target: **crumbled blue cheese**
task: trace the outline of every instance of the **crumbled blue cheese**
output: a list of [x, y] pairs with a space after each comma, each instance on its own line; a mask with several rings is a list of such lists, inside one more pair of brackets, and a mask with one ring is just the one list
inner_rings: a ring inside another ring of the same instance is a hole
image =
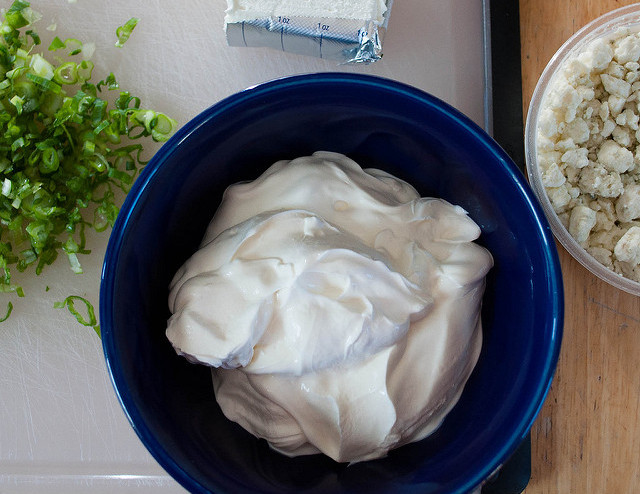
[[589, 44], [579, 53], [567, 59], [553, 80], [543, 101], [537, 128], [537, 153], [541, 177], [551, 203], [560, 219], [573, 237], [600, 263], [629, 279], [640, 281], [640, 34], [625, 28], [608, 37], [598, 38]]

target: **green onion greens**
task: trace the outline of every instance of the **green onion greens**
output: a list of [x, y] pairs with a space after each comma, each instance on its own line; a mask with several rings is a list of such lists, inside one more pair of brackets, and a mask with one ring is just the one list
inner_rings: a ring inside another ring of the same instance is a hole
[[[54, 308], [59, 309], [67, 307], [70, 313], [75, 317], [78, 322], [84, 326], [92, 327], [98, 336], [101, 337], [100, 327], [97, 320], [93, 306], [88, 300], [82, 297], [73, 295], [67, 297], [64, 301], [55, 303]], [[75, 304], [76, 300], [84, 304], [87, 314], [87, 319], [76, 309]]]
[[129, 38], [133, 30], [136, 26], [139, 21], [138, 18], [133, 17], [128, 20], [125, 24], [117, 28], [116, 33], [117, 40], [114, 46], [122, 47]]
[[[148, 137], [159, 142], [166, 141], [178, 124], [166, 115], [142, 107], [139, 98], [121, 89], [113, 74], [96, 83], [91, 82], [93, 63], [83, 58], [83, 42], [73, 38], [63, 40], [56, 37], [46, 50], [41, 49], [41, 40], [32, 25], [40, 18], [27, 1], [15, 0], [4, 14], [0, 28], [0, 291], [24, 296], [23, 289], [12, 281], [12, 273], [33, 269], [38, 275], [61, 254], [67, 258], [74, 273], [82, 272], [79, 256], [91, 253], [85, 246], [85, 232], [89, 227], [100, 232], [112, 226], [118, 213], [117, 191], [128, 192], [140, 168], [144, 166], [142, 138]], [[117, 30], [117, 46], [122, 46], [139, 20], [132, 18]], [[68, 298], [65, 304], [74, 313], [73, 301], [81, 299]], [[8, 319], [13, 306], [9, 301], [6, 313], [0, 320]], [[95, 318], [89, 317], [88, 324], [96, 328]], [[112, 92], [111, 104], [102, 94]]]

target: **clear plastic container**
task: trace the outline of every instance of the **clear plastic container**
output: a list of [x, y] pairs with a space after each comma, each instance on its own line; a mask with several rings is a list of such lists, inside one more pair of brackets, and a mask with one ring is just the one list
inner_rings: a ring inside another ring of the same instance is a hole
[[572, 236], [560, 220], [551, 203], [544, 186], [538, 164], [537, 139], [538, 119], [545, 106], [545, 99], [554, 83], [554, 79], [567, 62], [583, 51], [590, 43], [599, 38], [614, 36], [618, 29], [623, 28], [640, 31], [640, 3], [616, 9], [594, 20], [579, 30], [561, 46], [546, 66], [535, 88], [528, 111], [525, 130], [525, 148], [526, 164], [529, 181], [544, 210], [555, 236], [568, 252], [587, 269], [601, 279], [617, 288], [640, 297], [640, 283], [624, 277], [606, 267], [589, 254]]

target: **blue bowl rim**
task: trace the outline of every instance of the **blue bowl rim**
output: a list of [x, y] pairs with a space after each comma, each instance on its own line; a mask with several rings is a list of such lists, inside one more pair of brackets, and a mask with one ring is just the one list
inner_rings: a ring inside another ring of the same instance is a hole
[[541, 206], [526, 181], [524, 175], [497, 142], [480, 127], [457, 109], [436, 97], [413, 86], [384, 77], [352, 73], [326, 72], [283, 77], [249, 87], [225, 98], [204, 110], [181, 127], [155, 154], [142, 171], [126, 197], [111, 232], [102, 268], [99, 302], [103, 350], [110, 379], [126, 417], [145, 447], [165, 470], [184, 487], [194, 492], [210, 492], [204, 486], [190, 476], [171, 456], [153, 435], [142, 419], [140, 411], [131, 399], [131, 391], [118, 367], [118, 360], [112, 337], [112, 319], [110, 310], [113, 300], [115, 279], [110, 276], [118, 262], [120, 250], [130, 217], [153, 178], [177, 147], [201, 126], [210, 120], [253, 98], [268, 94], [273, 91], [310, 85], [348, 84], [384, 90], [406, 97], [441, 113], [479, 140], [502, 165], [526, 202], [535, 220], [546, 256], [547, 292], [552, 303], [549, 308], [550, 340], [551, 344], [540, 380], [527, 409], [503, 446], [483, 468], [469, 474], [464, 484], [459, 486], [458, 493], [469, 492], [483, 483], [506, 462], [526, 437], [542, 407], [550, 388], [558, 361], [563, 333], [564, 301], [562, 274], [554, 237]]

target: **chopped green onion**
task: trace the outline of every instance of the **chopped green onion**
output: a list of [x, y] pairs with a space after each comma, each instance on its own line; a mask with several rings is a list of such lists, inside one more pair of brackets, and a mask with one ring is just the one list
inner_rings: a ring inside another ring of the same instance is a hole
[[114, 46], [122, 47], [129, 38], [133, 30], [136, 26], [139, 21], [139, 18], [132, 17], [123, 25], [117, 28], [116, 32], [117, 40]]
[[23, 98], [22, 98], [16, 94], [10, 99], [10, 103], [14, 105], [19, 116], [22, 112], [23, 105], [24, 101]]
[[30, 62], [30, 67], [35, 75], [45, 79], [51, 80], [54, 76], [54, 69], [52, 64], [50, 63], [40, 55], [36, 53], [31, 57]]
[[68, 55], [72, 56], [81, 53], [83, 45], [83, 43], [77, 39], [73, 38], [69, 38], [65, 40], [65, 45], [67, 49], [69, 49]]
[[[100, 327], [97, 320], [93, 306], [88, 300], [80, 296], [72, 295], [67, 297], [64, 301], [54, 303], [54, 308], [60, 309], [66, 307], [67, 307], [70, 313], [75, 317], [78, 322], [84, 326], [92, 327], [98, 336], [101, 337]], [[87, 313], [87, 318], [84, 317], [75, 307], [76, 300], [82, 302], [85, 306]]]
[[[24, 297], [24, 290], [12, 280], [13, 269], [22, 272], [32, 268], [38, 276], [64, 252], [74, 273], [82, 273], [80, 256], [91, 253], [85, 246], [85, 226], [101, 232], [113, 225], [119, 211], [116, 190], [128, 192], [139, 171], [146, 163], [142, 158], [143, 147], [137, 139], [148, 138], [163, 143], [177, 128], [176, 121], [163, 114], [143, 107], [139, 98], [120, 88], [113, 72], [98, 83], [90, 82], [94, 64], [88, 60], [96, 46], [91, 43], [83, 44], [79, 39], [54, 37], [48, 48], [39, 47], [41, 40], [31, 24], [41, 17], [23, 0], [15, 0], [5, 12], [0, 27], [0, 195], [0, 291]], [[91, 305], [80, 297], [70, 296], [63, 302], [81, 323], [92, 326], [99, 335], [99, 328]], [[133, 17], [117, 30], [118, 47], [125, 43], [139, 20]], [[82, 300], [87, 308], [88, 318], [81, 317], [73, 304]], [[101, 92], [109, 90], [119, 92], [107, 101]], [[47, 52], [56, 52], [55, 63], [47, 59]], [[0, 322], [8, 318], [13, 306], [9, 304], [6, 316]]]
[[91, 77], [94, 66], [92, 62], [87, 60], [83, 60], [80, 64], [77, 65], [78, 75], [78, 79], [83, 82], [88, 81]]
[[62, 49], [68, 49], [68, 55], [71, 56], [79, 54], [83, 51], [83, 44], [80, 40], [73, 38], [68, 38], [63, 42], [60, 38], [56, 36], [52, 41], [48, 49], [50, 51], [56, 51]]
[[2, 187], [1, 191], [3, 196], [8, 197], [11, 191], [12, 185], [11, 179], [5, 178]]
[[50, 91], [58, 94], [61, 90], [61, 86], [55, 82], [54, 82], [47, 78], [38, 75], [33, 73], [27, 73], [26, 77], [37, 85], [41, 87], [42, 90], [46, 91]]
[[46, 147], [42, 152], [41, 159], [39, 167], [40, 171], [45, 174], [55, 172], [59, 167], [59, 159], [58, 152], [52, 147]]
[[113, 73], [110, 73], [107, 77], [107, 78], [101, 81], [96, 84], [97, 91], [101, 91], [102, 86], [106, 86], [110, 90], [114, 90], [119, 88], [119, 84], [117, 82]]
[[94, 52], [95, 52], [96, 47], [95, 43], [84, 43], [82, 47], [81, 52], [82, 57], [84, 60], [88, 60], [92, 57]]
[[5, 20], [10, 27], [16, 30], [31, 24], [40, 19], [40, 15], [31, 9], [28, 2], [20, 0], [16, 0], [5, 14]]
[[71, 269], [74, 273], [79, 274], [83, 273], [83, 270], [79, 261], [76, 253], [71, 252], [67, 254], [69, 261]]
[[50, 45], [48, 48], [49, 51], [55, 51], [66, 47], [65, 43], [57, 36], [55, 36]]
[[7, 305], [7, 311], [5, 315], [0, 319], [0, 322], [3, 322], [7, 320], [10, 316], [13, 309], [13, 305], [11, 301], [9, 301]]
[[27, 35], [31, 37], [33, 41], [34, 45], [39, 45], [41, 42], [41, 40], [37, 32], [36, 32], [32, 30], [28, 30], [24, 33]]
[[74, 84], [78, 82], [78, 65], [73, 62], [66, 62], [55, 69], [53, 77], [56, 82], [60, 84]]

